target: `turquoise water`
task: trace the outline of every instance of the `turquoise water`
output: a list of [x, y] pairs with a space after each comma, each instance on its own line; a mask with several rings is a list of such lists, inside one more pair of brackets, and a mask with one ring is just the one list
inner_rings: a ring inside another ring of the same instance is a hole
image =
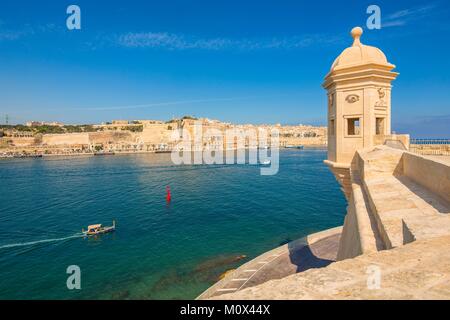
[[[169, 154], [143, 154], [95, 157], [0, 160], [0, 299], [181, 299], [194, 298], [216, 281], [223, 272], [236, 267], [254, 257], [287, 241], [342, 224], [345, 212], [345, 200], [334, 177], [323, 162], [327, 151], [318, 149], [280, 151], [280, 172], [274, 176], [260, 176], [259, 167], [253, 165], [173, 166]], [[117, 222], [117, 232], [94, 239], [86, 239], [79, 236], [82, 227], [96, 223], [110, 224], [114, 218]], [[66, 285], [68, 265], [78, 265], [81, 269], [81, 290], [68, 290]], [[166, 206], [165, 185], [171, 185], [172, 203]]]

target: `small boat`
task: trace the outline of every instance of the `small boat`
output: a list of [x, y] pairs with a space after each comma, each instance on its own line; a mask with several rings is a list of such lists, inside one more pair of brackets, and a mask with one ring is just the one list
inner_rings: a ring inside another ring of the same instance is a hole
[[95, 157], [96, 156], [111, 155], [115, 155], [115, 152], [109, 151], [101, 151], [97, 152], [94, 152]]
[[266, 160], [261, 163], [263, 165], [270, 165], [271, 164], [271, 160]]
[[169, 150], [155, 150], [155, 153], [170, 153], [173, 151]]
[[285, 148], [292, 149], [300, 149], [300, 150], [304, 149], [304, 146], [302, 145], [286, 145]]
[[83, 227], [82, 232], [82, 233], [87, 236], [89, 236], [107, 233], [115, 231], [115, 222], [113, 219], [113, 225], [111, 226], [102, 226], [102, 224], [99, 224], [89, 225], [86, 232]]

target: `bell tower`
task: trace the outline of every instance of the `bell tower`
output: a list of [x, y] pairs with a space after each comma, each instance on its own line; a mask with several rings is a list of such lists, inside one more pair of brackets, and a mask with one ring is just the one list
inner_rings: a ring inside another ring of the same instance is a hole
[[386, 57], [380, 49], [362, 44], [360, 39], [363, 32], [362, 28], [356, 26], [351, 32], [353, 39], [353, 45], [345, 50], [337, 57], [325, 79], [323, 86], [327, 91], [328, 97], [328, 164], [334, 167], [344, 168], [349, 167], [356, 150], [370, 147], [384, 143], [385, 137], [391, 135], [391, 83], [399, 74], [392, 71], [396, 66], [387, 61]]

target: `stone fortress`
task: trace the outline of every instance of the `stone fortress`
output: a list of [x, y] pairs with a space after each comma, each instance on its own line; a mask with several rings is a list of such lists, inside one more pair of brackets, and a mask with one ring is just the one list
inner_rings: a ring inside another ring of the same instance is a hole
[[322, 85], [328, 91], [328, 158], [325, 162], [336, 177], [348, 202], [347, 212], [343, 226], [320, 232], [269, 251], [226, 274], [224, 278], [203, 293], [198, 299], [450, 299], [450, 156], [424, 156], [409, 152], [409, 136], [391, 134], [391, 83], [398, 75], [381, 50], [361, 43], [362, 28], [357, 27], [352, 30], [353, 45], [343, 51], [334, 62]]
[[[3, 133], [0, 129], [0, 155], [11, 153], [21, 153], [51, 155], [65, 155], [90, 154], [96, 150], [119, 153], [152, 152], [159, 150], [172, 150], [180, 141], [173, 138], [176, 130], [185, 129], [190, 133], [192, 139], [195, 139], [194, 126], [201, 125], [203, 131], [213, 129], [223, 133], [229, 129], [233, 129], [244, 132], [253, 131], [258, 132], [258, 128], [265, 129], [269, 132], [273, 129], [278, 129], [280, 146], [285, 147], [302, 145], [311, 146], [325, 146], [327, 142], [327, 128], [322, 126], [300, 125], [268, 125], [234, 124], [203, 118], [184, 117], [180, 119], [174, 119], [166, 122], [154, 120], [137, 120], [133, 121], [121, 120], [115, 120], [110, 123], [89, 126], [91, 131], [87, 132], [57, 133], [40, 134], [32, 131], [37, 129], [37, 125], [44, 124], [39, 122], [31, 122], [27, 125], [29, 131], [7, 130]], [[209, 147], [226, 148], [226, 141], [217, 141], [212, 137], [202, 135], [202, 143], [205, 148]], [[64, 124], [56, 124], [63, 129]]]

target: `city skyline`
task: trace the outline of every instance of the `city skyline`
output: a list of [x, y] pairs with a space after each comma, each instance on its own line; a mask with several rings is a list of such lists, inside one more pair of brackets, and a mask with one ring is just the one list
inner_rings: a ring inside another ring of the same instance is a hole
[[[81, 11], [81, 30], [67, 30], [66, 25], [68, 3], [55, 4], [48, 1], [26, 4], [27, 11], [21, 9], [22, 1], [4, 1], [0, 6], [0, 84], [3, 90], [0, 106], [0, 122], [8, 114], [10, 123], [24, 123], [30, 120], [60, 121], [66, 123], [98, 123], [112, 119], [148, 119], [163, 120], [188, 114], [236, 123], [269, 123], [326, 125], [326, 94], [319, 84], [329, 70], [330, 57], [336, 57], [343, 48], [351, 45], [348, 33], [354, 25], [364, 26], [368, 17], [366, 10], [371, 3], [364, 1], [350, 7], [331, 3], [283, 2], [261, 4], [230, 2], [213, 3], [201, 2], [190, 4], [175, 1], [145, 4], [133, 1], [112, 6], [107, 2], [78, 1]], [[389, 61], [395, 64], [400, 75], [395, 84], [393, 99], [393, 130], [417, 137], [446, 137], [450, 136], [448, 102], [450, 94], [446, 89], [450, 83], [445, 71], [450, 69], [445, 56], [449, 44], [441, 40], [449, 28], [444, 24], [450, 8], [444, 1], [399, 1], [380, 5], [382, 16], [382, 30], [365, 30], [361, 42], [387, 49]], [[432, 50], [438, 44], [441, 50]]]

